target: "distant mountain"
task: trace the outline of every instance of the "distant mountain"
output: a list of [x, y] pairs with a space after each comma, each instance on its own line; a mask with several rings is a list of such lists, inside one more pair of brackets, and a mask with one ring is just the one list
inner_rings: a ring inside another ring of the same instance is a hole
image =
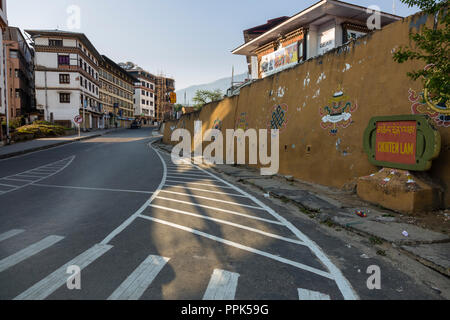
[[[191, 86], [184, 89], [176, 90], [178, 103], [183, 104], [185, 100], [184, 96], [186, 92], [186, 100], [189, 105], [193, 104], [192, 100], [194, 97], [197, 90], [211, 90], [220, 89], [224, 95], [231, 86], [231, 77], [227, 78], [223, 78], [210, 83], [198, 85]], [[236, 75], [234, 77], [234, 82], [243, 82], [248, 76], [246, 72], [242, 74]]]

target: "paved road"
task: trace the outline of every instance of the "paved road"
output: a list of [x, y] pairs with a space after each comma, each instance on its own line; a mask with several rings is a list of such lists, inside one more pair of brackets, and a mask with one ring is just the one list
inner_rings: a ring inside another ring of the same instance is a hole
[[[168, 155], [153, 148], [150, 128], [134, 131], [128, 130], [111, 135], [6, 160], [0, 162], [0, 299], [164, 299], [211, 300], [312, 299], [316, 300], [374, 298], [428, 298], [408, 278], [381, 261], [373, 261], [389, 271], [389, 289], [382, 293], [369, 291], [366, 286], [366, 275], [354, 270], [356, 252], [342, 254], [351, 266], [337, 266], [315, 242], [320, 243], [335, 253], [348, 250], [341, 241], [320, 233], [309, 224], [291, 223], [281, 207], [274, 210], [267, 200], [231, 184], [212, 173], [190, 164], [174, 164]], [[81, 267], [81, 290], [69, 290], [66, 286], [68, 266]], [[401, 296], [394, 290], [400, 286], [407, 294]]]

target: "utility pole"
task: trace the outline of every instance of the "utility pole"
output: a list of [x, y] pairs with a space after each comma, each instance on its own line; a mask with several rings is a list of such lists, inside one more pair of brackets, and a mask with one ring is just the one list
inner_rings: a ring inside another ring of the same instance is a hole
[[393, 13], [395, 16], [396, 12], [396, 4], [395, 0], [393, 0]]

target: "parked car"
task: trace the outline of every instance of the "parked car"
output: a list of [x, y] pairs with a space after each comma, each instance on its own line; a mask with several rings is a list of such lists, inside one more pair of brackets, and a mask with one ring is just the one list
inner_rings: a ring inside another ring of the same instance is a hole
[[130, 128], [133, 129], [140, 129], [142, 127], [141, 123], [137, 121], [133, 121]]

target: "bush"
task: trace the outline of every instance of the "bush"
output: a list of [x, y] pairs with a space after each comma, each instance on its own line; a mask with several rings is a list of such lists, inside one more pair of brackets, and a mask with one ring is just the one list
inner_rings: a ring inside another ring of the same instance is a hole
[[66, 128], [61, 126], [54, 125], [48, 124], [44, 124], [44, 122], [45, 121], [41, 121], [43, 124], [38, 124], [35, 122], [34, 124], [21, 127], [16, 130], [18, 135], [24, 135], [33, 134], [34, 138], [40, 138], [52, 136], [64, 136], [66, 132]]

